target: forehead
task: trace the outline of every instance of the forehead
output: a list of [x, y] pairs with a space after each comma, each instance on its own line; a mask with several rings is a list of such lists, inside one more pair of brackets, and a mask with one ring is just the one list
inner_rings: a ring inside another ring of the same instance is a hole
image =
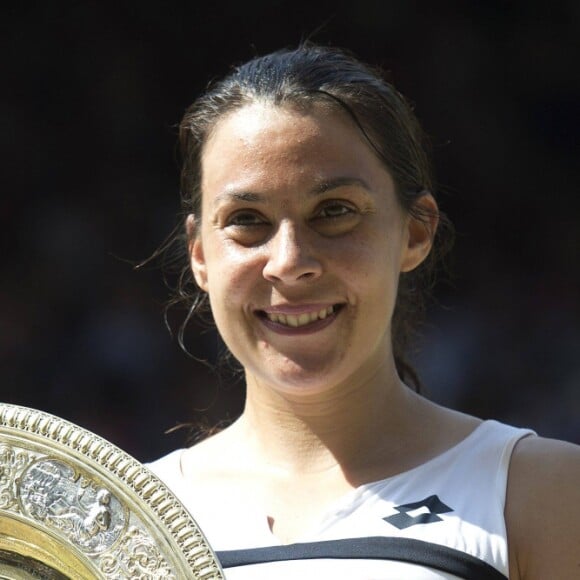
[[231, 189], [252, 189], [307, 188], [314, 182], [347, 177], [367, 182], [371, 188], [380, 188], [386, 184], [392, 187], [392, 180], [387, 170], [353, 122], [346, 114], [326, 106], [315, 105], [306, 110], [288, 106], [278, 106], [266, 103], [254, 103], [232, 112], [220, 120], [209, 137], [202, 152], [202, 196]]
[[218, 149], [221, 155], [237, 153], [241, 156], [258, 158], [262, 152], [270, 157], [277, 153], [287, 156], [302, 151], [306, 148], [340, 133], [350, 133], [354, 131], [337, 112], [324, 107], [315, 105], [306, 110], [288, 105], [280, 106], [268, 103], [257, 102], [245, 106], [226, 115], [217, 122], [203, 149], [202, 162], [206, 161]]

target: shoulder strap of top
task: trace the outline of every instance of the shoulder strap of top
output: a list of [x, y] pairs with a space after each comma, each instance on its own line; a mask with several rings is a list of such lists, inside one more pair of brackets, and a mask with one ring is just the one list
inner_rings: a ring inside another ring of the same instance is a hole
[[488, 563], [464, 552], [441, 545], [409, 538], [383, 537], [362, 537], [354, 538], [238, 550], [218, 551], [217, 556], [224, 569], [254, 564], [296, 560], [323, 559], [370, 559], [399, 561], [427, 567], [445, 572], [460, 578], [472, 580], [506, 580], [505, 576]]

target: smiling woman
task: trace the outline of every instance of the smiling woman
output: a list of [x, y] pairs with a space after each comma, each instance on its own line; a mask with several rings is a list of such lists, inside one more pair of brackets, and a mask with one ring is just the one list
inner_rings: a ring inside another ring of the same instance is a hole
[[362, 138], [357, 128], [344, 113], [313, 104], [308, 112], [259, 102], [241, 108], [218, 121], [202, 153], [203, 166], [201, 216], [196, 225], [190, 217], [192, 269], [198, 286], [209, 294], [215, 323], [230, 350], [246, 371], [246, 383], [257, 381], [286, 388], [333, 389], [340, 383], [361, 381], [355, 375], [387, 372], [391, 383], [396, 373], [391, 356], [390, 322], [395, 302], [399, 272], [415, 268], [428, 253], [435, 225], [435, 204], [431, 196], [425, 193], [417, 203], [433, 210], [433, 222], [414, 227], [397, 202], [394, 182], [381, 161]]
[[[312, 45], [251, 60], [213, 87], [189, 108], [180, 126], [184, 160], [182, 183], [189, 268], [192, 274], [191, 315], [207, 302], [222, 338], [244, 370], [247, 392], [244, 414], [231, 426], [191, 448], [178, 450], [150, 465], [191, 511], [221, 559], [228, 578], [481, 578], [571, 578], [577, 570], [579, 453], [573, 446], [541, 439], [531, 432], [464, 415], [435, 405], [406, 386], [420, 386], [415, 373], [405, 360], [405, 347], [418, 315], [426, 280], [440, 252], [446, 221], [437, 209], [420, 127], [403, 97], [377, 73], [341, 51]], [[556, 495], [560, 506], [535, 510]]]
[[[401, 278], [397, 293], [397, 301], [392, 323], [393, 353], [398, 372], [408, 384], [420, 391], [420, 380], [404, 357], [409, 341], [422, 318], [426, 298], [436, 264], [451, 244], [451, 226], [443, 214], [430, 212], [428, 207], [414, 202], [433, 188], [429, 159], [425, 151], [423, 132], [406, 100], [390, 85], [364, 66], [339, 51], [303, 48], [299, 51], [277, 53], [249, 62], [200, 97], [188, 110], [181, 123], [180, 136], [183, 155], [182, 184], [182, 200], [185, 213], [201, 217], [202, 201], [202, 178], [208, 171], [202, 172], [202, 157], [206, 144], [220, 120], [244, 106], [260, 103], [269, 104], [279, 109], [289, 105], [296, 111], [306, 111], [312, 106], [329, 111], [342, 112], [358, 130], [356, 139], [363, 140], [389, 170], [396, 187], [396, 193], [401, 209], [427, 223], [435, 218], [440, 221], [434, 233], [434, 245], [422, 264]], [[206, 294], [199, 294], [197, 287], [189, 284], [190, 272], [184, 269], [178, 294], [191, 304], [190, 314], [203, 311], [207, 303]], [[332, 182], [318, 179], [320, 193], [336, 184], [336, 176]], [[235, 192], [247, 201], [256, 196], [256, 192]], [[349, 176], [339, 176], [342, 181]]]

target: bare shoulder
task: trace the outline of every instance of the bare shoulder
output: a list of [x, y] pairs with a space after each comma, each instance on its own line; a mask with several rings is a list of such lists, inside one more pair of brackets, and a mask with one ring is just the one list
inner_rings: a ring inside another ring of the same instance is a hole
[[580, 578], [580, 447], [566, 442], [536, 437], [528, 437], [521, 440], [514, 450], [510, 466], [506, 504], [506, 519], [510, 549], [510, 577], [519, 580], [536, 580], [548, 578], [552, 580]]
[[181, 469], [188, 482], [201, 481], [224, 475], [224, 470], [230, 470], [238, 463], [239, 455], [236, 433], [236, 424], [234, 423], [223, 430], [202, 440], [186, 450], [181, 457]]

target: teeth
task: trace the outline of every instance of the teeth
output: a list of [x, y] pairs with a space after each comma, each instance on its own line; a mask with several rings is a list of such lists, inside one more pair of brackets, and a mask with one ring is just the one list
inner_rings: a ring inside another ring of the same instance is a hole
[[317, 312], [305, 313], [299, 315], [271, 313], [267, 313], [267, 316], [270, 321], [292, 327], [298, 327], [306, 325], [319, 320], [323, 320], [334, 312], [334, 306], [328, 306], [330, 307], [324, 308]]
[[287, 324], [290, 326], [294, 327], [298, 327], [299, 323], [298, 317], [297, 316], [288, 314], [290, 315], [286, 315]]

